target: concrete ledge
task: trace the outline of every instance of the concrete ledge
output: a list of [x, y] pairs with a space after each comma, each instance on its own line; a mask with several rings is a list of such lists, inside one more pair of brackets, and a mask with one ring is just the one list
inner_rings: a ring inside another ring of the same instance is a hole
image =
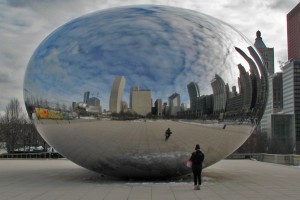
[[259, 161], [272, 163], [288, 165], [300, 166], [300, 155], [292, 154], [275, 154], [257, 153], [240, 153], [235, 154], [232, 154], [226, 158], [229, 159], [254, 159]]
[[80, 167], [65, 159], [58, 159], [56, 160], [0, 160], [0, 199], [7, 200], [49, 200], [53, 199], [62, 200], [90, 200], [94, 199], [115, 200], [123, 199], [130, 200], [141, 200], [145, 199], [154, 200], [195, 200], [199, 199], [212, 200], [256, 200], [260, 199], [265, 200], [294, 200], [299, 199], [300, 168], [291, 166], [279, 165], [248, 160], [223, 160], [216, 164], [204, 170], [203, 175], [204, 182], [200, 191], [193, 190], [192, 176], [187, 176], [180, 179], [165, 181], [150, 182], [136, 181], [128, 181], [120, 180], [100, 175]]
[[55, 153], [44, 152], [40, 152], [42, 153], [14, 153], [0, 154], [0, 159], [52, 159], [63, 158], [63, 156], [58, 153], [54, 152]]

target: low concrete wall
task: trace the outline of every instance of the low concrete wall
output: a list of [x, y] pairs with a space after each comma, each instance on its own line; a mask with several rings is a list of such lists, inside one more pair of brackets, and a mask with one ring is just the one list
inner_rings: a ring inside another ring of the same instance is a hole
[[64, 158], [58, 153], [52, 153], [44, 152], [42, 153], [20, 153], [2, 154], [0, 155], [0, 159], [51, 159]]
[[274, 163], [278, 164], [291, 165], [300, 166], [300, 155], [292, 154], [275, 154], [257, 153], [250, 153], [248, 154], [232, 154], [226, 158], [229, 159], [253, 159], [264, 162]]

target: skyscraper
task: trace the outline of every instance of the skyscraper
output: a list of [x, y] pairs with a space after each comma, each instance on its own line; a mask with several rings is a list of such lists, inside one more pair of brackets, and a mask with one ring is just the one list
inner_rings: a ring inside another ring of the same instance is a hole
[[263, 62], [267, 69], [269, 74], [270, 75], [274, 74], [274, 48], [270, 48], [266, 47], [266, 46], [263, 41], [261, 36], [261, 32], [259, 31], [257, 31], [256, 33], [257, 39], [256, 37], [254, 45], [259, 52], [259, 53], [263, 60]]
[[198, 84], [194, 82], [190, 82], [187, 86], [188, 91], [190, 100], [190, 110], [193, 111], [194, 111], [198, 109], [197, 106], [200, 96], [200, 92]]
[[282, 81], [283, 79], [283, 110], [284, 114], [292, 114], [294, 115], [295, 123], [294, 127], [295, 132], [294, 137], [294, 150], [296, 150], [296, 153], [300, 153], [300, 92], [299, 94], [300, 88], [300, 59], [293, 59], [282, 68], [283, 70]]
[[268, 134], [268, 138], [271, 138], [272, 133], [270, 129], [273, 127], [271, 118], [271, 115], [282, 111], [283, 104], [283, 100], [282, 91], [283, 93], [282, 86], [283, 82], [282, 81], [282, 73], [276, 73], [268, 77], [269, 85], [268, 98], [264, 114], [261, 120], [260, 127], [260, 132], [264, 134]]
[[125, 80], [124, 76], [117, 76], [114, 81], [112, 87], [111, 91], [110, 98], [109, 106], [111, 113], [119, 113], [121, 112], [122, 104], [123, 92], [125, 85]]
[[274, 77], [272, 81], [273, 89], [273, 93], [272, 98], [273, 96], [273, 106], [274, 112], [278, 112], [282, 111], [283, 107], [283, 96], [282, 79], [282, 72], [278, 72], [275, 77]]
[[298, 3], [298, 5], [291, 10], [287, 15], [287, 32], [288, 54], [288, 58], [289, 60], [293, 58], [300, 58], [300, 39], [299, 35], [300, 31], [300, 3]]

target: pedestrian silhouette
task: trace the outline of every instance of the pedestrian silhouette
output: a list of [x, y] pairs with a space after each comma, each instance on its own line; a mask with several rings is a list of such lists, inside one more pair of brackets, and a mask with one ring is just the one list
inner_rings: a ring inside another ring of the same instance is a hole
[[165, 132], [165, 141], [167, 141], [172, 133], [169, 127]]
[[202, 164], [205, 156], [204, 155], [200, 149], [200, 145], [198, 143], [195, 147], [195, 150], [192, 154], [190, 160], [192, 163], [192, 168], [194, 179], [194, 190], [200, 190], [200, 188], [202, 181], [201, 175], [202, 171]]

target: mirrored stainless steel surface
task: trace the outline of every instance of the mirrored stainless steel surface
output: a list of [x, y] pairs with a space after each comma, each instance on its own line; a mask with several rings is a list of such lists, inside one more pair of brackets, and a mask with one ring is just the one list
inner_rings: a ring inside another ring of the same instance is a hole
[[[257, 52], [248, 40], [239, 32], [229, 25], [214, 18], [191, 10], [171, 7], [150, 5], [113, 8], [97, 12], [75, 19], [60, 27], [52, 33], [39, 45], [29, 62], [24, 81], [24, 99], [29, 116], [44, 139], [65, 157], [86, 168], [108, 175], [126, 178], [165, 178], [183, 175], [191, 171], [184, 164], [189, 158], [196, 144], [200, 144], [205, 156], [204, 168], [211, 165], [227, 156], [239, 147], [255, 129], [261, 118], [265, 107], [267, 90], [267, 72]], [[169, 127], [173, 133], [166, 139], [165, 132]]]

